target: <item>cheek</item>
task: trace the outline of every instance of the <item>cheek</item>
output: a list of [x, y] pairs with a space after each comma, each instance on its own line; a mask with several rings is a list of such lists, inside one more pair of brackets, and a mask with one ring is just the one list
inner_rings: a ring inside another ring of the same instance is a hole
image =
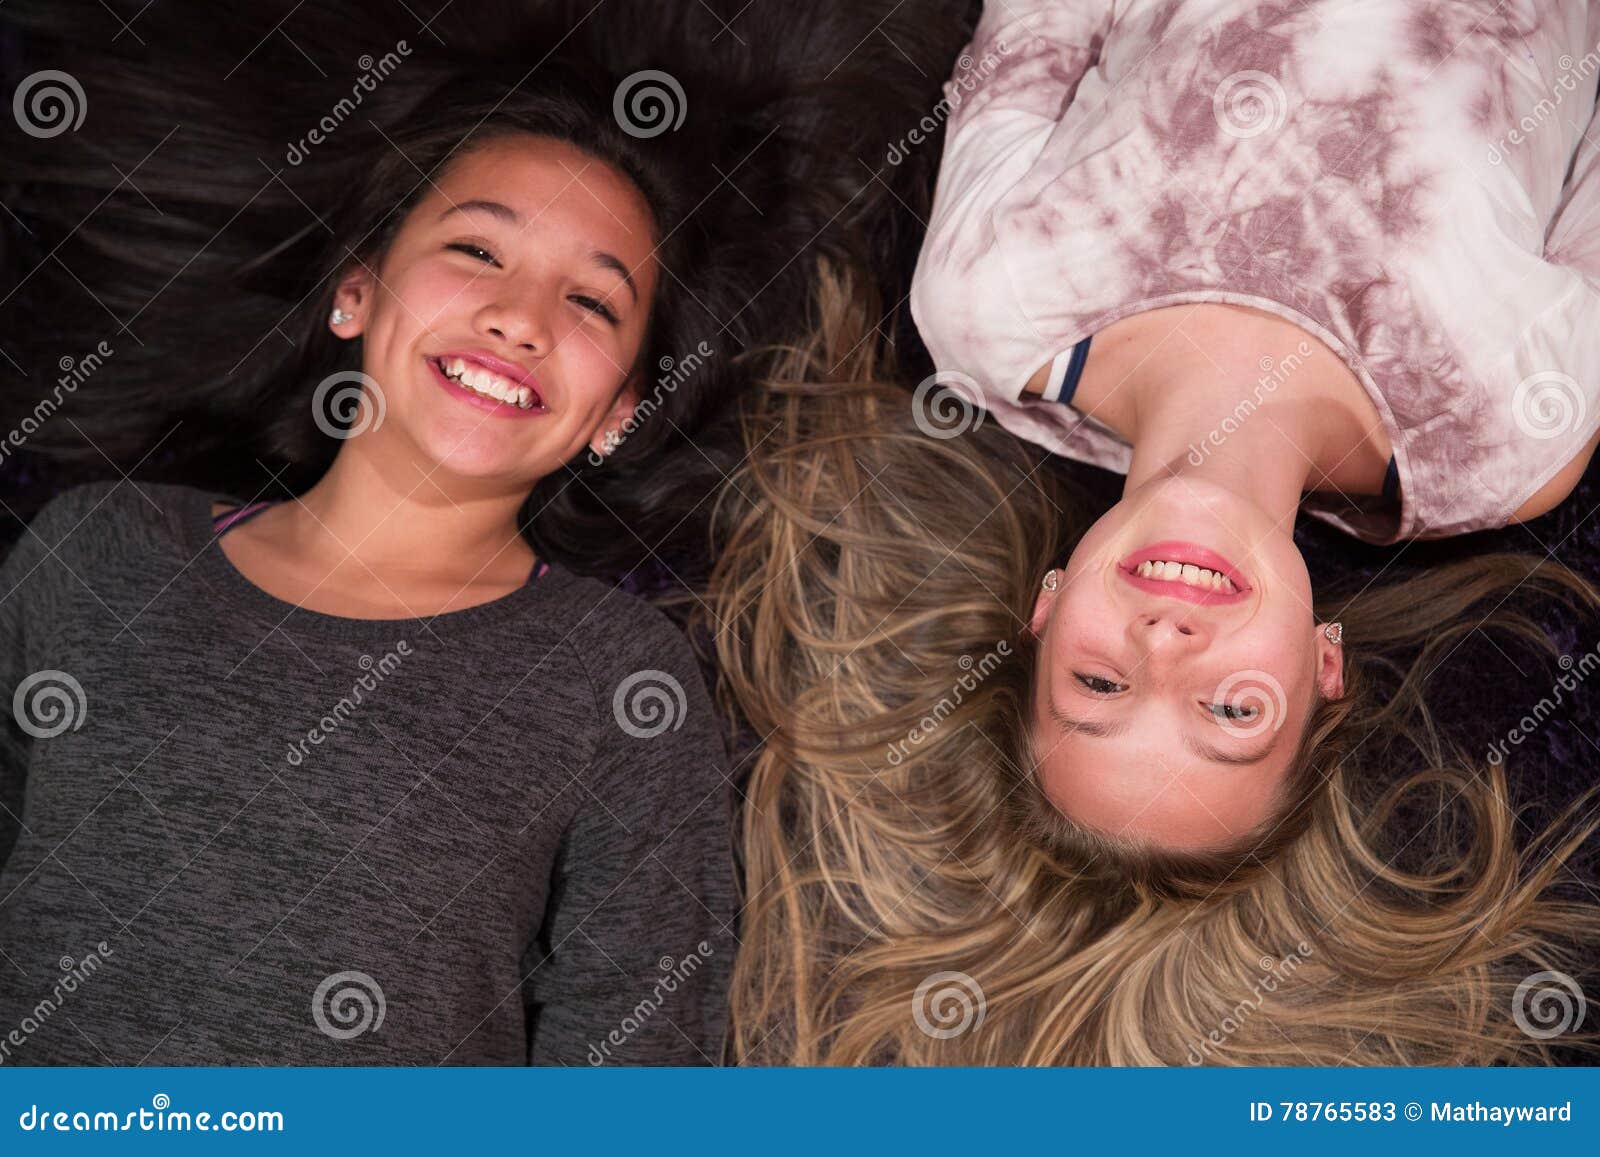
[[601, 328], [599, 323], [576, 317], [565, 327], [556, 331], [556, 346], [553, 356], [569, 389], [599, 404], [609, 404], [616, 391], [627, 378], [637, 352], [636, 344], [630, 344], [620, 331]]
[[1120, 628], [1111, 617], [1115, 608], [1110, 606], [1100, 583], [1091, 575], [1085, 574], [1067, 582], [1051, 609], [1056, 643], [1059, 648], [1084, 648], [1113, 634]]
[[477, 297], [484, 287], [483, 279], [474, 279], [466, 272], [453, 269], [441, 263], [423, 263], [409, 268], [389, 284], [393, 307], [400, 315], [395, 321], [400, 332], [446, 329], [452, 319], [470, 319], [478, 306]]

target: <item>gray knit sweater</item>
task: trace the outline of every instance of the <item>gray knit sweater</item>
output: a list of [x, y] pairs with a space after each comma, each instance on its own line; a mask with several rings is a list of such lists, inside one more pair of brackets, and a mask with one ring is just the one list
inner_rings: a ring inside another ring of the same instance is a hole
[[358, 620], [301, 610], [253, 585], [225, 556], [212, 534], [211, 495], [195, 488], [122, 482], [81, 485], [48, 502], [0, 568], [0, 689], [7, 705], [0, 746], [0, 1064], [701, 1064], [717, 1060], [734, 942], [727, 756], [691, 648], [665, 616], [635, 597], [556, 566], [509, 596], [430, 619]]

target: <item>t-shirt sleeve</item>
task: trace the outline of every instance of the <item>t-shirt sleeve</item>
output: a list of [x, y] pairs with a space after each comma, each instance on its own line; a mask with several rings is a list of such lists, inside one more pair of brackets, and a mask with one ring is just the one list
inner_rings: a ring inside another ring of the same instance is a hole
[[1061, 0], [991, 0], [943, 90], [950, 112], [930, 220], [910, 286], [909, 310], [938, 370], [970, 378], [981, 396], [966, 400], [989, 406], [991, 399], [1017, 400], [1030, 373], [1061, 351], [1041, 336], [1019, 300], [993, 219], [1000, 206], [1027, 177], [1078, 96], [1084, 77], [1099, 58], [1113, 20], [1110, 0], [1070, 4]]
[[735, 945], [729, 766], [713, 708], [687, 640], [662, 616], [618, 654], [634, 654], [640, 661], [603, 679], [594, 667], [600, 736], [595, 756], [570, 790], [581, 791], [581, 801], [558, 850], [553, 888], [526, 990], [533, 1016], [531, 1064], [703, 1065], [719, 1062], [728, 979]]
[[1072, 100], [1083, 77], [1099, 55], [1101, 45], [1110, 28], [1114, 9], [1113, 1], [1067, 2], [1060, 0], [987, 0], [973, 36], [943, 90], [951, 105], [950, 134], [973, 134], [975, 148], [989, 126], [1006, 119], [1006, 114], [1023, 114], [1055, 122]]

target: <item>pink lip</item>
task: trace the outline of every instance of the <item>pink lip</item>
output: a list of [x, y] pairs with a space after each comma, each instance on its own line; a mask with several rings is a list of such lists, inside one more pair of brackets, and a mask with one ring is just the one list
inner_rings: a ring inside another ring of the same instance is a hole
[[[1123, 578], [1136, 588], [1147, 593], [1203, 605], [1225, 605], [1239, 602], [1247, 598], [1252, 588], [1230, 561], [1213, 551], [1189, 542], [1165, 540], [1147, 545], [1128, 555], [1118, 564], [1117, 569]], [[1209, 591], [1179, 583], [1146, 578], [1137, 574], [1136, 569], [1143, 562], [1151, 559], [1190, 564], [1217, 572], [1228, 578], [1237, 589], [1232, 593]]]
[[[431, 356], [425, 359], [434, 380], [455, 397], [496, 416], [511, 418], [535, 418], [549, 413], [550, 409], [532, 376], [531, 372], [506, 361], [479, 352], [457, 351]], [[534, 392], [538, 405], [534, 408], [525, 410], [513, 404], [503, 403], [477, 393], [460, 385], [444, 375], [438, 361], [458, 358], [481, 365], [486, 369], [507, 378], [517, 385], [526, 385]]]

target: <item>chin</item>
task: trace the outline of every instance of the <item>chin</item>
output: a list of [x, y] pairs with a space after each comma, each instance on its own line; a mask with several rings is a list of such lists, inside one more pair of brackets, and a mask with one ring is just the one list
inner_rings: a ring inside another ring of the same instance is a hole
[[489, 480], [499, 480], [527, 476], [530, 487], [535, 478], [530, 471], [528, 446], [512, 446], [507, 439], [486, 434], [484, 430], [462, 429], [434, 429], [418, 441], [423, 457], [432, 469], [462, 478]]

